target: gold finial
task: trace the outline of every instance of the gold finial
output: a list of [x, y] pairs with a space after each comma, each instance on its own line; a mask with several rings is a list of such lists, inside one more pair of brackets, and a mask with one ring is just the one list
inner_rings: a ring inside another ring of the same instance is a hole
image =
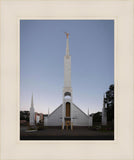
[[69, 37], [69, 33], [65, 32], [64, 33], [65, 33], [68, 40]]

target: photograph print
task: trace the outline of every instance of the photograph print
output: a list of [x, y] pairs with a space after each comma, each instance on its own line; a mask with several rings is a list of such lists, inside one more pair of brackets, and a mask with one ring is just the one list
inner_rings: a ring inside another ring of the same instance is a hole
[[114, 59], [114, 20], [20, 20], [20, 140], [24, 141], [31, 140], [35, 141], [38, 140], [83, 140], [114, 140]]

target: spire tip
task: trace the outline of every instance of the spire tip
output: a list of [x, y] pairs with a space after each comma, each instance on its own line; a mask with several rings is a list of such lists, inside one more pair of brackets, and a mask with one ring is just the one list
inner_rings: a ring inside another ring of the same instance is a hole
[[69, 33], [65, 32], [64, 33], [65, 33], [68, 40], [69, 37]]

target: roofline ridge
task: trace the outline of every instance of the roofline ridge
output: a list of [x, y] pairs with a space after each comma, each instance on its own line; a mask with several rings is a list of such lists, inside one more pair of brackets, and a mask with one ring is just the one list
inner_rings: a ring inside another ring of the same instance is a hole
[[72, 104], [77, 108], [88, 117], [88, 115], [84, 112], [77, 106], [73, 103]]
[[62, 106], [62, 103], [60, 106], [55, 109], [52, 113], [48, 115], [48, 117], [52, 115], [56, 110]]

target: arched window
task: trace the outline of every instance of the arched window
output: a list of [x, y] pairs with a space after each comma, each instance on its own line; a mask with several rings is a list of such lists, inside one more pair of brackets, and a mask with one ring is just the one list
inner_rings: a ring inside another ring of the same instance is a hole
[[71, 93], [69, 92], [65, 92], [64, 94], [64, 98], [67, 99], [71, 99]]
[[68, 101], [66, 104], [66, 117], [70, 117], [70, 103]]

